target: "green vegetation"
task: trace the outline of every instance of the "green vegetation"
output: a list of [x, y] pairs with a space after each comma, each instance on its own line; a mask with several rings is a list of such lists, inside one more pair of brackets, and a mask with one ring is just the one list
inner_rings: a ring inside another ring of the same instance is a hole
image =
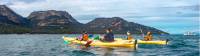
[[76, 31], [72, 29], [74, 28], [70, 28], [66, 26], [60, 27], [55, 27], [47, 26], [43, 26], [45, 27], [40, 27], [34, 28], [36, 29], [31, 31], [34, 31], [30, 33], [34, 33], [38, 34], [36, 33], [47, 34], [67, 34], [68, 33], [69, 34], [74, 32]]
[[[33, 29], [31, 28], [25, 27], [14, 25], [4, 24], [0, 24], [0, 34], [23, 34], [27, 33], [36, 34], [79, 34], [84, 30], [86, 29], [72, 27], [64, 26], [60, 27], [62, 26], [51, 26], [37, 27]], [[93, 31], [88, 31], [88, 33], [97, 34], [103, 34], [106, 32], [104, 31], [93, 30], [91, 29]], [[127, 32], [125, 31], [121, 32], [123, 31], [118, 32], [120, 31], [113, 31], [113, 33], [118, 34], [123, 34]], [[134, 31], [136, 32], [133, 32], [133, 34], [145, 34], [147, 33], [142, 33], [138, 31]], [[165, 33], [160, 33], [162, 32], [158, 33], [159, 34], [167, 34]]]
[[8, 25], [0, 24], [0, 33], [6, 34], [13, 33], [19, 34], [26, 33], [30, 33], [31, 31], [31, 29], [30, 28], [18, 26], [10, 25], [6, 24]]

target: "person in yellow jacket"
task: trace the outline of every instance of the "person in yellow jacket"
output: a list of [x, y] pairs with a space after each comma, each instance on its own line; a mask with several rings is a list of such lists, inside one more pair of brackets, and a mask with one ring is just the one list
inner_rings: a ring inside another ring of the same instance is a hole
[[130, 40], [134, 39], [129, 31], [127, 33], [127, 40]]
[[147, 34], [144, 38], [145, 41], [151, 41], [152, 40], [152, 36], [151, 32], [147, 32]]

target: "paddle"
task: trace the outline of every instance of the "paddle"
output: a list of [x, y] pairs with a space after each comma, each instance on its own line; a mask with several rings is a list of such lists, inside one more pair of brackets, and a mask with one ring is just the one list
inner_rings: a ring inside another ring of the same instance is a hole
[[100, 38], [101, 37], [98, 36], [94, 37], [93, 41], [94, 40], [99, 40]]
[[170, 39], [166, 39], [166, 46], [168, 44], [169, 40]]
[[[91, 46], [89, 45], [93, 42], [91, 41], [86, 41], [88, 42], [84, 45], [86, 48]], [[97, 36], [92, 39], [94, 40], [99, 40], [100, 39], [99, 36]], [[94, 37], [92, 36], [94, 35], [90, 36], [90, 37]]]
[[93, 36], [93, 34], [89, 34], [89, 36], [87, 37], [92, 38]]
[[137, 44], [137, 38], [134, 42], [134, 50], [136, 50], [137, 46], [136, 48]]
[[64, 44], [70, 44], [70, 42], [68, 41], [64, 41]]
[[88, 42], [84, 45], [86, 48], [91, 46], [89, 45], [93, 42], [91, 41], [86, 41]]
[[[64, 40], [64, 44], [70, 44], [72, 42], [65, 40]], [[65, 39], [65, 36], [64, 36], [61, 38]]]
[[143, 38], [144, 36], [144, 34], [141, 28], [140, 27], [140, 31], [142, 35]]

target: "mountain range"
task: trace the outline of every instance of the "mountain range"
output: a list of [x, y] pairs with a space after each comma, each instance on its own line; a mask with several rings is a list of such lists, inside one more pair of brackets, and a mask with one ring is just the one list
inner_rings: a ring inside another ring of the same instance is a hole
[[159, 30], [155, 28], [142, 25], [137, 23], [131, 22], [129, 22], [120, 17], [112, 17], [108, 18], [104, 17], [95, 18], [95, 19], [85, 24], [78, 22], [74, 17], [73, 19], [72, 15], [65, 11], [48, 10], [46, 11], [35, 11], [31, 13], [30, 14], [27, 18], [23, 17], [16, 13], [5, 5], [0, 5], [0, 33], [31, 33], [52, 34], [69, 33], [67, 34], [81, 33], [82, 31], [86, 31], [89, 33], [96, 34], [100, 34], [105, 33], [105, 29], [109, 28], [113, 29], [113, 31], [114, 33], [123, 34], [130, 30], [131, 33], [138, 34], [145, 33], [149, 31], [150, 31], [154, 34], [169, 34], [169, 33]]

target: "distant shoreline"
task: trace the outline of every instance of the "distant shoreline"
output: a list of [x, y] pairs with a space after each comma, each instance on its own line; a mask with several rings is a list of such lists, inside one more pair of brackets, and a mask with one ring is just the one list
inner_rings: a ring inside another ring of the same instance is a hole
[[[64, 33], [21, 33], [24, 34], [34, 34], [32, 35], [37, 34], [66, 34]], [[163, 34], [166, 35], [184, 35], [182, 34]], [[124, 35], [125, 34], [126, 36], [126, 33], [122, 34], [116, 33], [113, 34]], [[17, 34], [22, 35], [19, 33], [7, 33], [10, 34]], [[131, 34], [134, 35], [143, 35], [141, 34]], [[162, 35], [160, 34], [152, 34], [155, 35]], [[106, 34], [107, 33], [101, 34], [103, 33], [99, 34], [102, 35]], [[0, 35], [2, 34], [6, 34], [4, 33], [0, 33]], [[82, 34], [80, 33], [76, 33], [77, 34]], [[91, 34], [93, 33], [89, 33], [87, 34]], [[68, 34], [70, 33], [65, 33]], [[71, 34], [73, 34], [72, 32]], [[96, 32], [95, 34], [97, 34]], [[74, 34], [75, 34], [75, 33], [74, 33]]]

